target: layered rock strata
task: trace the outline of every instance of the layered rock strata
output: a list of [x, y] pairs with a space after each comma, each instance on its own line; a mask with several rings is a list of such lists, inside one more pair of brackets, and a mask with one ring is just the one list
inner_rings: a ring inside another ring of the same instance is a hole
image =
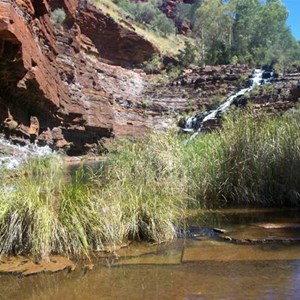
[[[51, 128], [59, 128], [67, 141], [76, 145], [72, 149], [82, 150], [84, 144], [96, 143], [100, 138], [118, 135], [135, 135], [143, 133], [151, 124], [151, 119], [146, 121], [142, 111], [135, 109], [133, 103], [138, 100], [146, 84], [143, 73], [130, 70], [120, 66], [132, 66], [150, 58], [157, 50], [153, 45], [138, 35], [133, 28], [120, 25], [111, 18], [86, 1], [70, 0], [59, 1], [51, 0], [22, 0], [12, 1], [6, 0], [0, 2], [0, 122], [6, 118], [9, 110], [15, 120], [25, 128], [30, 126], [30, 117], [35, 116], [39, 118], [41, 133], [49, 139], [56, 140]], [[59, 9], [63, 10], [65, 19], [61, 22], [51, 21], [51, 17]]]

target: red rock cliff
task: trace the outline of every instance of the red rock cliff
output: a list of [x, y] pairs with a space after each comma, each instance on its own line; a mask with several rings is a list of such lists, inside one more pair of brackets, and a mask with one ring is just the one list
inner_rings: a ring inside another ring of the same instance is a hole
[[[85, 143], [93, 143], [104, 137], [110, 137], [114, 135], [126, 135], [143, 133], [147, 128], [150, 121], [145, 120], [140, 110], [135, 109], [133, 104], [140, 96], [146, 84], [141, 73], [126, 69], [120, 66], [132, 66], [150, 58], [157, 50], [152, 44], [142, 38], [129, 26], [121, 26], [112, 19], [86, 1], [70, 0], [1, 0], [0, 5], [0, 119], [1, 123], [7, 117], [8, 108], [18, 122], [28, 126], [31, 114], [39, 118], [43, 136], [52, 139], [51, 129], [58, 126], [67, 140], [74, 143], [77, 149], [81, 149]], [[50, 19], [51, 12], [59, 8], [65, 9], [66, 18], [62, 24], [53, 24]]]

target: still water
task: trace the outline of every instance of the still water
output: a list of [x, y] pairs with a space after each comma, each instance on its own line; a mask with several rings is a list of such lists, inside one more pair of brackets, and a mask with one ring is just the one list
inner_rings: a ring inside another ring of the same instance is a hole
[[135, 299], [139, 300], [162, 299], [262, 299], [270, 300], [289, 299], [300, 299], [300, 243], [285, 242], [284, 238], [295, 238], [300, 236], [299, 221], [299, 211], [291, 210], [284, 211], [264, 210], [227, 210], [216, 212], [210, 212], [195, 214], [191, 221], [192, 226], [202, 225], [215, 226], [226, 229], [228, 235], [265, 238], [283, 238], [282, 241], [265, 243], [248, 244], [228, 242], [213, 236], [197, 234], [192, 238], [185, 239], [181, 238], [171, 243], [160, 245], [151, 245], [143, 243], [133, 243], [127, 248], [123, 248], [111, 257], [98, 257], [94, 262], [94, 269], [89, 271], [79, 266], [76, 271], [70, 273], [64, 272], [53, 274], [44, 274], [28, 277], [20, 277], [0, 275], [0, 299]]

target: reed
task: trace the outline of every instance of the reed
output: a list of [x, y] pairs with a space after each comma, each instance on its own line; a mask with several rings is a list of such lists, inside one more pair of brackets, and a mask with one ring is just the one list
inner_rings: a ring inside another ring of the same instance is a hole
[[172, 147], [172, 153], [180, 152], [174, 143], [178, 143], [175, 139], [165, 136], [158, 139], [153, 136], [148, 139], [137, 143], [122, 142], [122, 152], [109, 156], [109, 163], [103, 172], [83, 171], [80, 167], [72, 181], [65, 177], [63, 173], [63, 162], [56, 157], [34, 160], [13, 174], [2, 173], [2, 181], [0, 199], [0, 252], [14, 254], [31, 254], [39, 258], [47, 259], [50, 254], [61, 254], [73, 256], [89, 256], [93, 250], [102, 250], [109, 246], [117, 245], [129, 239], [139, 239], [158, 242], [169, 240], [176, 236], [176, 228], [182, 218], [185, 206], [182, 190], [184, 180], [179, 186], [177, 177], [180, 173], [179, 164], [181, 160], [178, 156], [170, 156]]
[[288, 115], [281, 117], [270, 117], [262, 115], [258, 118], [250, 114], [238, 113], [237, 115], [228, 117], [224, 123], [224, 127], [222, 131], [210, 134], [193, 141], [187, 148], [186, 167], [190, 171], [188, 176], [191, 180], [190, 194], [197, 198], [199, 206], [212, 207], [227, 205], [278, 206], [299, 204], [300, 180], [300, 126], [296, 119]]

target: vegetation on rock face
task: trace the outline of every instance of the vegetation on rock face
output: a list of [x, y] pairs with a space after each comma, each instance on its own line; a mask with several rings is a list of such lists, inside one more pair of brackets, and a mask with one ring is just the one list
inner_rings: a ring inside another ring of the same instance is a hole
[[51, 16], [50, 19], [53, 24], [61, 24], [65, 21], [66, 17], [66, 13], [65, 13], [64, 9], [60, 8], [59, 8], [55, 9], [55, 10], [51, 12]]
[[[113, 0], [119, 7], [133, 16], [134, 20], [138, 22], [150, 30], [154, 30], [161, 34], [166, 36], [171, 33], [175, 33], [175, 23], [181, 23], [184, 21], [191, 26], [190, 38], [194, 39], [197, 50], [197, 54], [191, 63], [210, 64], [243, 63], [258, 64], [277, 64], [277, 68], [286, 67], [295, 60], [300, 59], [300, 45], [291, 34], [290, 30], [286, 24], [288, 13], [283, 3], [279, 0], [259, 1], [261, 0], [231, 0], [227, 1], [211, 0], [198, 0], [193, 2], [193, 4], [179, 4], [176, 9], [175, 16], [173, 20], [166, 17], [159, 9], [161, 6], [161, 1], [154, 0], [145, 2], [138, 2], [126, 0]], [[186, 51], [190, 51], [190, 47], [186, 47]]]
[[130, 13], [137, 22], [143, 25], [148, 26], [149, 29], [156, 31], [160, 34], [164, 36], [171, 34], [176, 32], [176, 28], [174, 22], [168, 18], [158, 9], [158, 5], [160, 4], [160, 0], [153, 0], [146, 2], [134, 2], [123, 0], [114, 0], [112, 1], [121, 7], [121, 8]]
[[299, 120], [296, 113], [281, 117], [270, 118], [240, 114], [228, 117], [224, 124], [224, 130], [201, 136], [186, 144], [186, 139], [172, 134], [156, 134], [134, 142], [123, 140], [118, 143], [118, 151], [108, 154], [107, 161], [98, 172], [84, 172], [80, 168], [72, 180], [63, 176], [62, 162], [57, 158], [50, 158], [34, 160], [28, 165], [12, 173], [1, 171], [0, 218], [0, 253], [29, 253], [39, 257], [47, 258], [51, 254], [83, 255], [87, 256], [94, 250], [102, 250], [105, 246], [119, 244], [129, 239], [164, 241], [174, 237], [188, 207], [215, 207], [236, 205], [267, 206], [300, 205], [300, 127]]
[[[125, 0], [88, 0], [106, 14], [107, 14], [122, 26], [126, 27], [132, 30], [134, 28], [135, 32], [156, 46], [162, 55], [173, 56], [177, 54], [179, 50], [184, 48], [184, 43], [185, 37], [175, 34], [175, 29], [173, 21], [169, 19], [157, 9], [156, 5], [153, 6], [150, 11], [156, 11], [150, 24], [144, 22], [140, 23], [136, 20], [133, 14], [141, 11], [143, 9], [137, 9], [141, 5]], [[158, 2], [153, 0], [152, 4]]]

